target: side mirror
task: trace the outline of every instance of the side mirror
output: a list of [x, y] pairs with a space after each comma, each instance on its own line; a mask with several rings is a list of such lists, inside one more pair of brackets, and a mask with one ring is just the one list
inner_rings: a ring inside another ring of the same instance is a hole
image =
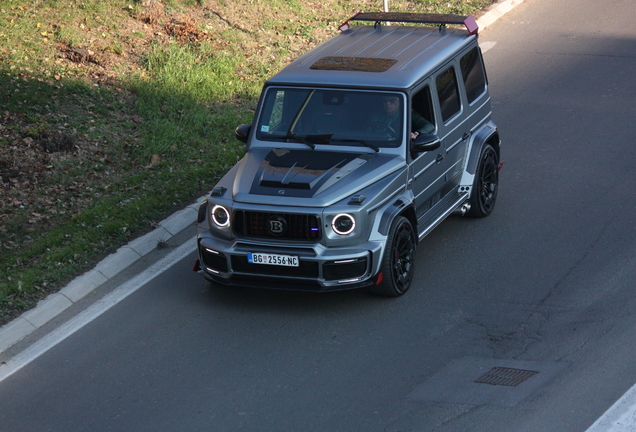
[[244, 143], [247, 143], [247, 141], [251, 127], [251, 125], [247, 124], [242, 124], [237, 127], [235, 131], [235, 137], [240, 141]]
[[419, 134], [414, 140], [412, 146], [412, 150], [417, 153], [420, 153], [434, 150], [440, 147], [441, 142], [438, 136], [433, 134], [427, 134]]

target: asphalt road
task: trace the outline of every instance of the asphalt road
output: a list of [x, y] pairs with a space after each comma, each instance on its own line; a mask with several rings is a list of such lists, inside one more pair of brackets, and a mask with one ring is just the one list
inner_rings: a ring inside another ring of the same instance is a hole
[[[409, 293], [398, 299], [377, 298], [360, 291], [320, 294], [211, 287], [191, 270], [194, 252], [0, 383], [0, 431], [360, 431], [583, 432], [636, 382], [636, 295], [636, 225], [635, 220], [636, 126], [633, 103], [636, 97], [636, 26], [633, 1], [560, 0], [527, 0], [481, 34], [490, 81], [494, 116], [502, 134], [504, 163], [497, 208], [487, 219], [450, 218], [427, 237], [419, 247], [417, 281]], [[528, 372], [515, 387], [474, 382], [497, 366]]]

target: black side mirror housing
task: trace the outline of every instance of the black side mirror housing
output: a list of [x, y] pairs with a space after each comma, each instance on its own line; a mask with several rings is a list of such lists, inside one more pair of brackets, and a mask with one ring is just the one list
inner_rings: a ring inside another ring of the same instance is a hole
[[428, 134], [424, 133], [418, 135], [413, 141], [412, 146], [412, 150], [417, 153], [420, 153], [434, 150], [440, 147], [441, 142], [438, 136], [434, 134]]
[[242, 124], [237, 127], [235, 131], [235, 138], [244, 143], [247, 143], [248, 138], [251, 127], [251, 125], [247, 124]]

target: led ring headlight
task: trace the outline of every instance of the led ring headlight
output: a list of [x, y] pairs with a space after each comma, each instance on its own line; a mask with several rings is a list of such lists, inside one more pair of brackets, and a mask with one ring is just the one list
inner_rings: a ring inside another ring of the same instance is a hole
[[229, 213], [225, 207], [219, 205], [215, 205], [212, 210], [211, 215], [213, 220], [216, 225], [220, 227], [224, 227], [228, 226], [230, 222], [230, 218]]
[[333, 219], [332, 223], [332, 227], [333, 231], [340, 235], [346, 235], [351, 233], [355, 228], [355, 220], [352, 215], [346, 214], [337, 214]]

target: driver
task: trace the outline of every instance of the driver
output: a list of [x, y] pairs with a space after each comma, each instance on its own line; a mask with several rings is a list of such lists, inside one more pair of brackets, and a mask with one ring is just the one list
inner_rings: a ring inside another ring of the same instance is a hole
[[[400, 102], [400, 97], [392, 95], [382, 97], [381, 101], [383, 110], [383, 112], [372, 118], [371, 122], [383, 124], [395, 131], [399, 131], [401, 127]], [[435, 129], [434, 125], [427, 120], [416, 111], [412, 111], [411, 126], [411, 137], [413, 139], [422, 133], [432, 133]]]

